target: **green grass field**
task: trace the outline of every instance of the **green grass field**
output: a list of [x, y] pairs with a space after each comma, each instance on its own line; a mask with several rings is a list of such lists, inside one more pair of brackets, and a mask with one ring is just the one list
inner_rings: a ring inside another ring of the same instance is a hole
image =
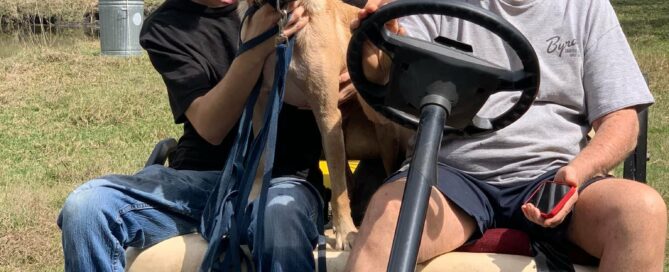
[[624, 30], [628, 37], [641, 68], [647, 75], [647, 79], [657, 103], [650, 110], [649, 135], [649, 147], [650, 159], [647, 166], [649, 184], [661, 192], [665, 199], [669, 199], [669, 158], [666, 154], [669, 147], [669, 111], [667, 105], [669, 97], [669, 2], [658, 0], [633, 1], [629, 0], [618, 0], [613, 2]]
[[[135, 58], [116, 58], [99, 56], [99, 41], [73, 30], [74, 34], [65, 33], [56, 38], [42, 35], [0, 35], [0, 211], [0, 271], [61, 271], [63, 266], [59, 231], [55, 223], [59, 209], [68, 193], [85, 180], [108, 173], [132, 173], [141, 168], [154, 143], [165, 137], [179, 135], [180, 128], [173, 124], [163, 83], [151, 66], [146, 56]], [[648, 76], [649, 83], [657, 102], [652, 108], [649, 129], [649, 148], [650, 158], [648, 169], [649, 184], [661, 192], [665, 199], [669, 199], [669, 106], [669, 2], [662, 0], [618, 0], [613, 2], [641, 67]], [[11, 0], [0, 0], [0, 11], [8, 5], [19, 3]]]
[[[141, 168], [155, 141], [165, 137], [178, 135], [179, 128], [172, 124], [165, 90], [159, 75], [155, 73], [146, 56], [138, 58], [116, 58], [99, 56], [99, 41], [82, 36], [72, 40], [67, 35], [62, 39], [45, 39], [35, 36], [31, 39], [0, 46], [0, 103], [0, 201], [0, 271], [62, 271], [59, 231], [55, 224], [57, 213], [69, 191], [84, 180], [107, 173], [131, 173]], [[3, 42], [13, 37], [2, 37]]]

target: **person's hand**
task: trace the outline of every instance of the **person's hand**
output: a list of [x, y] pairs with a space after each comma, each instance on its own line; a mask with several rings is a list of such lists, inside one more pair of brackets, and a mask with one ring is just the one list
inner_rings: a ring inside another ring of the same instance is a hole
[[[363, 51], [363, 72], [369, 81], [378, 84], [386, 84], [389, 80], [391, 61], [389, 57], [369, 41], [365, 41], [362, 49]], [[390, 0], [368, 0], [368, 1], [365, 7], [359, 11], [358, 18], [352, 21], [351, 28], [353, 30], [357, 29], [360, 25], [361, 21], [368, 17], [371, 14], [377, 11], [379, 7], [380, 7], [392, 1]], [[397, 34], [404, 35], [404, 29], [400, 27], [397, 19], [386, 22], [386, 28], [390, 31]]]
[[[248, 18], [242, 28], [242, 41], [245, 42], [254, 38], [260, 35], [271, 28], [277, 25], [281, 17], [280, 13], [269, 4], [265, 4], [256, 11], [254, 15]], [[297, 1], [292, 1], [287, 5], [287, 10], [290, 14], [288, 22], [283, 30], [283, 35], [286, 37], [290, 37], [305, 27], [309, 21], [309, 16], [305, 12], [304, 7]], [[258, 46], [264, 50], [260, 50], [267, 54], [271, 53], [274, 47], [275, 39], [271, 37], [262, 44]]]
[[[530, 203], [525, 204], [521, 206], [521, 209], [526, 218], [531, 221], [546, 228], [554, 228], [563, 222], [566, 217], [572, 210], [578, 199], [578, 189], [569, 199], [558, 213], [551, 218], [545, 218], [541, 217], [540, 210]], [[585, 178], [581, 176], [579, 172], [572, 165], [567, 165], [558, 170], [554, 179], [554, 182], [567, 184], [578, 188]]]

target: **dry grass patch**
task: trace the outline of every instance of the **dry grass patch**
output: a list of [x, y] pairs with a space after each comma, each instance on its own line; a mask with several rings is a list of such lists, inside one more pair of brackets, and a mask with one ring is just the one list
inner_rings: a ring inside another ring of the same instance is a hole
[[13, 203], [17, 205], [13, 208], [0, 215], [0, 271], [2, 268], [13, 271], [38, 271], [62, 268], [62, 261], [57, 256], [61, 256], [60, 247], [60, 238], [56, 223], [56, 199], [67, 187], [55, 188], [37, 187], [18, 185], [16, 186], [5, 186], [0, 194], [0, 203]]

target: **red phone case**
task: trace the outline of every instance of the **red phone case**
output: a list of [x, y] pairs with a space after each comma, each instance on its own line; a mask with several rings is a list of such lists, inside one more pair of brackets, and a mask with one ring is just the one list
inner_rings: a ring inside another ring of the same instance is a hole
[[[546, 219], [554, 217], [564, 206], [569, 199], [576, 191], [576, 187], [570, 185], [570, 188], [562, 197], [557, 204], [555, 204], [551, 210], [547, 212], [540, 207], [536, 207], [541, 210], [541, 216]], [[558, 185], [563, 185], [565, 184], [560, 184], [550, 181], [544, 181], [530, 196], [524, 203], [529, 203], [537, 193], [545, 189], [547, 183], [552, 183]], [[536, 204], [533, 205], [537, 206]]]

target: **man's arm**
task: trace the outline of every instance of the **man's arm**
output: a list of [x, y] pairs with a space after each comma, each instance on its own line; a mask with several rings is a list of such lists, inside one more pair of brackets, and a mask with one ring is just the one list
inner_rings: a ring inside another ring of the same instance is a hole
[[577, 182], [580, 184], [596, 175], [605, 174], [628, 156], [635, 147], [639, 131], [639, 124], [636, 110], [633, 108], [626, 108], [607, 114], [593, 122], [593, 127], [595, 131], [595, 135], [588, 145], [570, 162], [568, 166], [572, 167], [576, 173], [579, 173]]
[[[261, 44], [247, 51], [235, 58], [223, 79], [211, 90], [204, 95], [195, 99], [186, 110], [185, 114], [200, 136], [210, 143], [215, 145], [220, 144], [240, 117], [242, 111], [246, 101], [261, 72], [266, 59], [274, 50], [274, 39], [271, 38]], [[244, 36], [249, 37], [256, 37], [277, 23], [280, 15], [270, 6], [266, 5], [257, 11], [253, 17], [247, 20]], [[292, 12], [290, 19], [284, 31], [284, 35], [290, 37], [305, 26], [309, 19], [304, 13], [304, 9], [294, 1], [289, 8]]]
[[[595, 176], [605, 174], [619, 163], [635, 148], [639, 129], [637, 113], [633, 107], [628, 107], [605, 115], [595, 120], [593, 124], [596, 134], [588, 145], [567, 165], [558, 170], [554, 179], [557, 182], [578, 186]], [[578, 198], [578, 193], [575, 193], [568, 201], [560, 212], [548, 220], [540, 216], [540, 211], [531, 204], [525, 204], [521, 208], [526, 217], [531, 221], [544, 227], [555, 227], [562, 223], [567, 214], [571, 211]]]

